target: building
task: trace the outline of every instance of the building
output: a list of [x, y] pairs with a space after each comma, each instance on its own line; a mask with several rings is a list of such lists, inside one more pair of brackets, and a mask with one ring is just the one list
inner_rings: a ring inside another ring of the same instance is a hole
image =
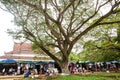
[[32, 51], [31, 47], [31, 43], [14, 43], [13, 49], [14, 50], [6, 53], [2, 56], [0, 56], [0, 58], [1, 60], [9, 58], [11, 58], [15, 60], [22, 61], [39, 61], [37, 60], [42, 61], [52, 61], [52, 59], [48, 56], [41, 54], [36, 54]]

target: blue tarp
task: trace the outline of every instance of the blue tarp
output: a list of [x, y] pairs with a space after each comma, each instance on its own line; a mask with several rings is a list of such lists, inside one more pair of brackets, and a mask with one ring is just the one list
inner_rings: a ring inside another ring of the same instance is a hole
[[2, 60], [1, 63], [17, 63], [17, 61], [13, 59], [4, 59], [6, 60]]

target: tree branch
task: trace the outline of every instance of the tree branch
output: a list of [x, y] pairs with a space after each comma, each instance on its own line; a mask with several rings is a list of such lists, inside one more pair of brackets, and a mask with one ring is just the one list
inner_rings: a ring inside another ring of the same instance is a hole
[[116, 21], [112, 22], [108, 22], [98, 23], [98, 25], [103, 25], [114, 24], [120, 24], [120, 21]]
[[54, 18], [50, 17], [50, 15], [46, 12], [45, 12], [43, 8], [37, 5], [29, 3], [27, 0], [18, 0], [24, 4], [29, 6], [30, 7], [35, 9], [36, 10], [37, 10], [44, 15], [49, 19], [55, 23], [57, 23], [57, 22]]
[[[120, 2], [115, 4], [114, 4], [110, 11], [101, 17], [94, 23], [87, 28], [76, 37], [72, 42], [72, 44], [75, 44], [77, 40], [78, 41], [80, 38], [81, 37], [93, 28], [97, 26], [98, 26], [101, 21], [109, 16], [114, 13], [115, 10], [113, 9], [117, 6], [119, 6]], [[89, 19], [93, 17], [95, 15], [92, 15], [92, 16], [88, 18]], [[89, 20], [86, 20], [84, 23], [87, 21]]]
[[65, 9], [59, 14], [62, 15], [63, 15], [69, 7], [73, 4], [75, 0], [71, 0], [70, 4], [69, 5], [68, 4], [66, 8], [65, 6]]
[[77, 4], [76, 3], [76, 7], [74, 3], [72, 6], [72, 11], [70, 12], [73, 12], [69, 14], [71, 14], [70, 21], [68, 25], [68, 27], [67, 31], [69, 34], [67, 35], [71, 36], [72, 31], [71, 33], [73, 23], [78, 19], [76, 18], [75, 17], [75, 12], [77, 9], [77, 8], [80, 4], [80, 0], [79, 0]]
[[[95, 12], [85, 20], [84, 20], [80, 26], [76, 29], [73, 31], [73, 34], [77, 31], [87, 22], [91, 19], [97, 14], [101, 7], [102, 7], [110, 1], [111, 0], [109, 0], [107, 1], [98, 7], [98, 10], [96, 5], [96, 7]], [[97, 5], [97, 3], [95, 4]], [[80, 24], [80, 23], [79, 22], [79, 24]]]
[[47, 52], [45, 53], [53, 59], [53, 60], [60, 61], [56, 56], [51, 53], [45, 48], [42, 46], [40, 46], [41, 49], [45, 52]]

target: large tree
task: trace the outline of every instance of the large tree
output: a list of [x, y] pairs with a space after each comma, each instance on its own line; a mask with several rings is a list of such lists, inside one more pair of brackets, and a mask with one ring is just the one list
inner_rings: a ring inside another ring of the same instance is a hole
[[[106, 25], [118, 23], [120, 22], [120, 20], [112, 21], [106, 21], [105, 19], [110, 16], [113, 15], [114, 15], [120, 12], [120, 6], [119, 8], [120, 2], [119, 0], [0, 0], [1, 3], [5, 6], [8, 11], [14, 15], [14, 20], [15, 22], [19, 27], [15, 32], [13, 36], [19, 38], [25, 38], [28, 40], [29, 40], [35, 44], [41, 49], [49, 56], [59, 64], [62, 70], [62, 72], [67, 72], [68, 70], [67, 71], [68, 58], [72, 50], [75, 45], [82, 37], [84, 35], [89, 31], [97, 26], [102, 25]], [[58, 57], [51, 52], [49, 51], [51, 50], [47, 49], [47, 46], [52, 46], [58, 50], [59, 50], [60, 56]], [[101, 12], [104, 7], [106, 9], [105, 13], [102, 14]], [[105, 7], [110, 7], [108, 8]]]

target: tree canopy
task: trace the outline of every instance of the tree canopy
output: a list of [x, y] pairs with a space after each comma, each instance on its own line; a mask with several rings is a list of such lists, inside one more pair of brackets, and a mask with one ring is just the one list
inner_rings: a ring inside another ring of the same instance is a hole
[[[103, 33], [101, 34], [100, 35], [98, 31], [97, 33], [99, 34], [93, 36], [98, 37], [100, 37], [92, 40], [88, 40], [90, 41], [85, 42], [85, 44], [83, 48], [84, 48], [83, 51], [79, 54], [79, 58], [80, 56], [81, 60], [85, 60], [100, 61], [106, 61], [119, 60], [120, 58], [120, 44], [119, 40], [120, 36], [119, 37], [120, 31], [119, 25], [114, 25], [116, 27], [113, 27], [113, 25], [111, 27], [107, 26], [100, 30], [99, 28], [100, 32], [102, 30]], [[112, 32], [114, 33], [111, 33]]]
[[[1, 0], [0, 2], [4, 5], [7, 10], [8, 11], [14, 15], [14, 21], [17, 26], [19, 26], [17, 30], [12, 31], [12, 33], [10, 30], [11, 35], [13, 32], [13, 37], [16, 38], [24, 38], [31, 41], [31, 42], [35, 44], [41, 49], [49, 56], [53, 59], [60, 65], [62, 69], [66, 69], [68, 61], [68, 58], [72, 50], [77, 42], [87, 33], [92, 29], [98, 26], [102, 26], [112, 24], [120, 23], [120, 20], [117, 19], [113, 21], [107, 19], [107, 18], [117, 14], [120, 12], [120, 1], [118, 0]], [[47, 49], [47, 46], [52, 46], [60, 52], [61, 57], [57, 57], [51, 52]], [[108, 6], [110, 7], [108, 8], [107, 8], [105, 13], [101, 13], [102, 9], [107, 7]]]

